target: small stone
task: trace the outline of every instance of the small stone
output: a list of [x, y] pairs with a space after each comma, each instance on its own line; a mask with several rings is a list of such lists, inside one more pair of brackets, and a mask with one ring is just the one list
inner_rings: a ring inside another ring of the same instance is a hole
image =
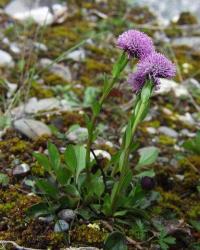
[[34, 46], [37, 50], [44, 51], [44, 52], [48, 51], [48, 49], [46, 45], [42, 43], [36, 42], [34, 42]]
[[7, 95], [7, 98], [11, 98], [13, 94], [14, 94], [17, 89], [17, 84], [11, 83], [7, 83], [6, 86], [7, 84], [8, 91], [6, 95]]
[[83, 49], [80, 49], [73, 51], [67, 55], [67, 59], [70, 59], [77, 62], [82, 61], [85, 59], [85, 51]]
[[13, 170], [13, 175], [16, 176], [25, 176], [30, 170], [30, 166], [28, 164], [24, 163], [23, 163], [20, 165], [16, 166]]
[[35, 120], [22, 118], [23, 119], [16, 120], [13, 125], [16, 130], [17, 130], [24, 135], [31, 139], [34, 139], [43, 135], [46, 135], [51, 136], [51, 132], [47, 125], [39, 121]]
[[69, 230], [69, 224], [64, 220], [58, 220], [55, 225], [54, 228], [54, 232], [64, 232]]
[[[64, 65], [54, 63], [53, 61], [47, 58], [42, 58], [39, 63], [40, 66], [44, 68], [48, 68], [49, 66], [49, 71], [56, 75], [57, 75], [63, 79], [65, 81], [69, 81], [69, 83], [72, 79], [72, 76], [70, 71], [68, 67], [66, 66], [62, 66]], [[51, 68], [50, 66], [51, 64]]]
[[76, 215], [74, 211], [70, 209], [65, 209], [61, 210], [58, 214], [58, 217], [61, 219], [66, 221], [69, 222], [74, 219]]
[[168, 127], [162, 126], [163, 127], [159, 127], [158, 130], [160, 133], [170, 137], [177, 138], [178, 136], [178, 134], [175, 130]]
[[31, 0], [12, 0], [5, 8], [6, 15], [7, 14], [11, 16], [11, 17], [21, 21], [25, 21], [30, 19], [34, 21], [36, 23], [42, 26], [43, 25], [50, 25], [54, 23], [60, 23], [64, 21], [67, 15], [67, 8], [66, 4], [62, 4], [58, 1], [46, 0], [39, 0], [35, 1]]
[[156, 134], [156, 129], [152, 127], [147, 127], [146, 129], [149, 134]]
[[177, 118], [184, 123], [188, 125], [195, 125], [195, 121], [191, 114], [187, 112], [187, 113], [184, 114], [186, 115], [177, 115]]
[[48, 216], [46, 216], [42, 217], [42, 216], [38, 218], [40, 221], [49, 223], [53, 221], [54, 220], [54, 216], [50, 215]]
[[[109, 160], [111, 160], [111, 156], [110, 153], [107, 152], [107, 151], [99, 149], [95, 149], [97, 150], [94, 150], [94, 153], [97, 158], [101, 158]], [[94, 157], [92, 153], [90, 155], [91, 159], [94, 159]]]
[[180, 132], [180, 133], [182, 136], [191, 137], [191, 138], [196, 136], [196, 133], [193, 133], [191, 132], [187, 129], [182, 129]]
[[10, 68], [14, 67], [14, 62], [12, 56], [8, 53], [6, 51], [0, 50], [0, 67], [6, 67]]
[[36, 113], [42, 111], [49, 111], [53, 109], [59, 109], [60, 105], [59, 100], [58, 100], [55, 98], [47, 98], [38, 100], [37, 98], [33, 97], [32, 99], [31, 97], [25, 105], [25, 113], [29, 114]]

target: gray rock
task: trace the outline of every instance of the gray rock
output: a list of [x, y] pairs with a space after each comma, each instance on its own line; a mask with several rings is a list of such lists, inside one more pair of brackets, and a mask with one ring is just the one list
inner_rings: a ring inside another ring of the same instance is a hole
[[14, 18], [18, 20], [25, 21], [28, 19], [30, 19], [40, 25], [50, 25], [55, 22], [59, 23], [65, 20], [67, 12], [67, 8], [66, 4], [62, 4], [57, 0], [12, 0], [5, 8], [5, 12], [13, 18]]
[[13, 170], [13, 172], [12, 172], [14, 176], [25, 176], [30, 170], [30, 166], [28, 164], [24, 163], [23, 163], [20, 165], [16, 166]]
[[0, 50], [0, 67], [6, 67], [10, 68], [14, 67], [14, 62], [12, 56], [8, 53], [6, 51]]
[[61, 210], [58, 214], [58, 217], [61, 219], [66, 221], [69, 222], [74, 219], [76, 215], [74, 211], [70, 209], [65, 209]]
[[198, 0], [189, 1], [187, 0], [167, 0], [163, 1], [157, 0], [134, 0], [136, 1], [129, 0], [129, 3], [133, 5], [138, 4], [142, 6], [146, 5], [147, 6], [154, 12], [152, 13], [156, 13], [164, 23], [164, 24], [168, 24], [170, 20], [174, 19], [178, 19], [177, 18], [181, 12], [186, 11], [188, 11], [194, 13], [199, 17], [200, 7], [200, 1]]
[[163, 126], [158, 128], [159, 133], [163, 134], [170, 137], [177, 138], [178, 136], [178, 134], [175, 130], [168, 127]]
[[62, 66], [64, 65], [54, 63], [53, 61], [47, 58], [44, 58], [40, 60], [39, 65], [43, 68], [49, 68], [49, 71], [56, 75], [57, 75], [63, 79], [63, 80], [68, 81], [70, 82], [72, 79], [71, 73], [68, 67], [66, 66]]
[[47, 125], [41, 122], [36, 120], [28, 119], [23, 118], [23, 119], [16, 120], [13, 124], [14, 128], [24, 135], [31, 139], [33, 139], [40, 136], [45, 135], [51, 135], [51, 132]]
[[64, 220], [58, 220], [55, 225], [54, 228], [54, 232], [64, 232], [69, 230], [69, 224]]
[[6, 93], [7, 97], [8, 98], [9, 98], [14, 94], [17, 89], [17, 84], [11, 83], [7, 82], [9, 83], [6, 83], [8, 90], [7, 95]]
[[42, 216], [38, 218], [40, 221], [49, 223], [53, 221], [54, 219], [55, 218], [51, 215], [47, 216], [42, 217]]
[[200, 51], [200, 37], [196, 36], [192, 37], [183, 37], [177, 38], [173, 40], [172, 41], [172, 45], [177, 46], [188, 46], [194, 49], [195, 50]]
[[85, 51], [83, 49], [80, 49], [73, 51], [67, 55], [67, 59], [70, 59], [77, 62], [82, 61], [84, 60], [86, 55], [85, 56]]
[[30, 99], [29, 100], [25, 106], [25, 110], [24, 108], [25, 113], [29, 114], [33, 114], [42, 111], [48, 111], [54, 109], [59, 109], [60, 105], [59, 101], [55, 98], [47, 98], [38, 100], [38, 99], [34, 97]]

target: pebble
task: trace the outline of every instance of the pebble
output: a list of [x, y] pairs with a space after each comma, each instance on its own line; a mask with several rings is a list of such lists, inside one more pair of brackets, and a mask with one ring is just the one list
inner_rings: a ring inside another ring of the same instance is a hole
[[46, 216], [42, 217], [42, 216], [38, 218], [40, 221], [49, 223], [53, 221], [54, 220], [54, 216], [50, 215], [48, 216]]
[[55, 225], [54, 228], [54, 232], [64, 232], [69, 230], [69, 224], [64, 220], [58, 220]]
[[172, 80], [164, 79], [160, 79], [161, 83], [159, 89], [155, 91], [155, 94], [166, 94], [170, 92], [171, 91], [173, 91], [176, 97], [185, 97], [189, 95], [189, 93], [187, 89], [184, 85], [179, 84], [176, 82]]
[[58, 214], [58, 217], [61, 219], [66, 221], [69, 222], [74, 219], [76, 215], [74, 211], [70, 209], [65, 209], [61, 210]]
[[147, 127], [146, 129], [149, 134], [156, 134], [156, 132], [157, 132], [155, 128], [151, 127]]
[[6, 51], [0, 50], [0, 67], [6, 67], [10, 68], [14, 67], [14, 62], [12, 56], [8, 53]]
[[195, 125], [195, 121], [191, 114], [187, 112], [186, 111], [185, 115], [177, 115], [177, 118], [181, 121], [187, 125], [191, 125], [191, 126]]
[[83, 49], [80, 49], [73, 51], [67, 55], [67, 59], [70, 59], [77, 62], [82, 61], [85, 59], [86, 55], [85, 56], [85, 51]]
[[30, 114], [34, 114], [41, 111], [49, 111], [53, 109], [59, 109], [60, 105], [59, 100], [58, 100], [55, 98], [47, 98], [38, 100], [37, 98], [33, 97], [32, 99], [31, 97], [25, 105], [25, 113]]
[[67, 15], [67, 8], [66, 4], [62, 4], [58, 1], [46, 0], [39, 0], [35, 1], [29, 0], [12, 0], [5, 8], [5, 12], [13, 18], [21, 21], [25, 21], [29, 19], [33, 20], [33, 21], [39, 25], [43, 26], [44, 25], [50, 25], [54, 23], [60, 23], [64, 21]]
[[43, 122], [31, 119], [27, 119], [24, 118], [17, 120], [13, 123], [14, 128], [21, 133], [31, 139], [34, 139], [43, 135], [46, 135], [51, 136], [51, 132], [47, 125], [46, 126]]
[[158, 128], [158, 130], [160, 133], [170, 137], [177, 138], [178, 137], [178, 133], [173, 129], [168, 127], [162, 126]]
[[[111, 156], [110, 153], [107, 152], [107, 151], [99, 149], [95, 149], [97, 150], [94, 150], [94, 154], [95, 154], [97, 158], [101, 158], [109, 160], [111, 160]], [[90, 155], [91, 159], [94, 159], [94, 157], [92, 153]]]
[[65, 81], [69, 81], [69, 83], [72, 79], [72, 76], [70, 71], [68, 67], [66, 66], [64, 66], [60, 64], [55, 63], [51, 60], [47, 58], [42, 58], [39, 63], [39, 65], [43, 68], [48, 68], [49, 66], [49, 71], [54, 74], [59, 76], [60, 77]]
[[24, 163], [23, 163], [20, 165], [16, 166], [13, 170], [13, 172], [12, 172], [14, 176], [25, 176], [30, 170], [30, 166], [28, 164]]
[[17, 84], [11, 83], [7, 82], [9, 83], [6, 83], [8, 90], [6, 96], [7, 94], [7, 98], [11, 98], [13, 94], [14, 94], [17, 89]]

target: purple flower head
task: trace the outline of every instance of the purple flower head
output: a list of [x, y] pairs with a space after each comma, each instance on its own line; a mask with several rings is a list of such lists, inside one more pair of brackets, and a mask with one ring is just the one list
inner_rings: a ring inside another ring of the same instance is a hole
[[117, 46], [127, 52], [129, 57], [134, 57], [140, 59], [144, 58], [155, 51], [153, 44], [153, 43], [150, 37], [144, 33], [136, 30], [128, 30], [120, 35], [118, 38], [117, 42]]
[[176, 70], [175, 65], [168, 59], [163, 55], [155, 52], [151, 54], [147, 57], [142, 60], [138, 63], [137, 70], [135, 73], [129, 75], [129, 79], [128, 80], [129, 84], [133, 87], [134, 92], [138, 92], [141, 90], [147, 79], [152, 80], [156, 88], [158, 88], [160, 83], [160, 79], [158, 78], [165, 78], [169, 79], [175, 76]]

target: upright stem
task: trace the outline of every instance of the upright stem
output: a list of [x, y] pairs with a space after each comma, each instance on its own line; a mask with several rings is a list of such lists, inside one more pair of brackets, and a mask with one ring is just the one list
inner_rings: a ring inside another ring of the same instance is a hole
[[[148, 82], [145, 86], [136, 102], [135, 109], [132, 115], [131, 120], [131, 138], [128, 142], [130, 142], [128, 144], [124, 143], [123, 143], [122, 147], [123, 157], [122, 163], [120, 171], [121, 174], [119, 180], [117, 184], [116, 190], [112, 198], [112, 210], [114, 213], [115, 207], [116, 209], [116, 204], [120, 195], [123, 190], [123, 186], [122, 184], [124, 180], [128, 167], [128, 163], [132, 140], [130, 140], [134, 137], [136, 129], [138, 125], [144, 116], [145, 113], [150, 101], [151, 93], [152, 95], [153, 86], [151, 82]], [[126, 133], [125, 136], [126, 138]]]
[[[120, 57], [115, 65], [114, 65], [112, 78], [110, 80], [107, 85], [105, 90], [103, 92], [101, 97], [99, 101], [99, 108], [101, 109], [104, 102], [110, 93], [114, 85], [117, 81], [119, 78], [121, 73], [127, 64], [128, 63], [128, 59], [124, 53], [120, 56]], [[94, 111], [91, 119], [90, 126], [88, 129], [88, 136], [86, 152], [86, 159], [87, 175], [91, 174], [90, 173], [90, 152], [93, 140], [94, 132], [97, 116], [97, 115]]]

